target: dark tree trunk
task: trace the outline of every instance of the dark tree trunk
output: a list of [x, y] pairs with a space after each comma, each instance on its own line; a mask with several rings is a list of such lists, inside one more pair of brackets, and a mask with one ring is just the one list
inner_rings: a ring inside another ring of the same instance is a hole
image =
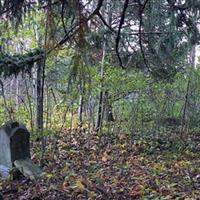
[[106, 45], [104, 42], [103, 48], [103, 52], [101, 64], [101, 88], [99, 96], [99, 104], [97, 117], [96, 130], [98, 133], [101, 128], [103, 119], [102, 115], [103, 117], [103, 109], [104, 89], [104, 69], [106, 49]]
[[115, 121], [114, 118], [112, 110], [112, 106], [110, 105], [109, 106], [108, 104], [106, 113], [107, 117], [106, 117], [108, 122], [114, 122]]
[[42, 84], [43, 70], [42, 61], [39, 61], [37, 64], [37, 75], [36, 96], [37, 96], [36, 103], [36, 128], [39, 130], [43, 130], [43, 97]]
[[106, 91], [104, 96], [105, 102], [104, 101], [105, 105], [105, 117], [108, 123], [109, 122], [113, 122], [114, 120], [113, 112], [112, 109], [112, 105], [109, 99], [109, 93], [110, 92]]
[[79, 101], [78, 116], [80, 125], [82, 125], [83, 121], [83, 113], [84, 99], [84, 90], [85, 92], [84, 87], [84, 81], [82, 80], [80, 84], [80, 94]]
[[102, 90], [100, 91], [99, 102], [98, 113], [97, 118], [96, 129], [97, 133], [101, 127], [102, 123], [102, 118], [103, 104], [103, 91]]
[[78, 113], [79, 123], [82, 124], [83, 120], [83, 95], [81, 94], [79, 98], [79, 106]]

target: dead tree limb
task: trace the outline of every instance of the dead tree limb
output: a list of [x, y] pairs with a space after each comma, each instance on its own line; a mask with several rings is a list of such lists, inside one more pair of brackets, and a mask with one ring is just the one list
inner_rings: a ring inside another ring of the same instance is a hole
[[118, 59], [121, 67], [124, 68], [126, 67], [124, 66], [119, 52], [119, 44], [121, 36], [121, 32], [122, 26], [124, 23], [126, 11], [128, 7], [129, 1], [130, 0], [125, 0], [125, 1], [122, 14], [121, 13], [121, 17], [118, 30], [116, 39], [116, 43], [115, 48]]

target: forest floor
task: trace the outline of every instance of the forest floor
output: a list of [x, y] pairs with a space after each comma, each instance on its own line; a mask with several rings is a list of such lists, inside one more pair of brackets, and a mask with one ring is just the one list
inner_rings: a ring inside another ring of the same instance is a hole
[[[36, 181], [29, 180], [25, 178], [18, 180], [13, 180], [9, 179], [0, 183], [0, 188], [5, 200], [68, 200], [66, 199], [82, 200], [86, 199], [91, 200], [106, 200], [153, 199], [160, 199], [164, 200], [171, 199], [184, 199], [186, 200], [199, 199], [200, 195], [200, 154], [198, 150], [198, 142], [200, 137], [196, 135], [188, 140], [190, 145], [184, 145], [179, 142], [164, 142], [161, 140], [153, 141], [141, 139], [133, 142], [128, 135], [124, 134], [111, 138], [107, 135], [100, 138], [95, 132], [89, 133], [86, 131], [74, 130], [70, 132], [66, 130], [57, 138], [57, 142], [50, 142], [55, 140], [55, 135], [48, 142], [42, 168], [45, 173], [41, 178]], [[38, 142], [34, 142], [33, 146], [32, 158], [37, 164], [40, 151]]]

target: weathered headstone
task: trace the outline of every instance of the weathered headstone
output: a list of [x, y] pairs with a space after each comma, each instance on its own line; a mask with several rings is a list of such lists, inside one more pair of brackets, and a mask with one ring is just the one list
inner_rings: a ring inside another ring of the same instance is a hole
[[26, 157], [30, 158], [30, 148], [29, 139], [30, 135], [28, 131], [24, 125], [20, 124], [17, 122], [9, 122], [0, 128], [0, 164], [3, 165], [10, 167], [12, 167], [15, 160], [22, 159], [26, 158]]
[[[25, 164], [27, 165], [27, 162], [29, 162], [28, 166], [34, 166], [29, 170], [33, 172], [31, 173], [23, 173], [24, 170], [22, 165], [20, 165], [20, 169], [19, 169], [24, 175], [28, 176], [33, 174], [35, 177], [41, 173], [41, 171], [38, 167], [34, 165], [30, 159], [30, 144], [29, 142], [30, 134], [24, 125], [20, 124], [17, 122], [8, 122], [0, 128], [0, 166], [2, 166], [0, 169], [0, 173], [1, 177], [2, 177], [6, 176], [8, 169], [12, 169], [14, 166], [18, 168], [20, 163], [24, 164], [23, 160], [26, 160]], [[27, 168], [27, 166], [25, 166], [25, 171]], [[16, 163], [18, 163], [17, 167]], [[5, 170], [1, 170], [1, 169], [1, 168]]]

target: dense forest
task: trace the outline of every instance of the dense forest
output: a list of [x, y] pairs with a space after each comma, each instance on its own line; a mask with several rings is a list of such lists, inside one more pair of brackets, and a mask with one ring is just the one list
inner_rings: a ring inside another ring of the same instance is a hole
[[0, 185], [0, 200], [129, 200], [133, 199], [154, 200], [196, 200], [200, 198], [200, 66], [198, 60], [200, 36], [200, 1], [196, 0], [0, 0], [0, 126]]

